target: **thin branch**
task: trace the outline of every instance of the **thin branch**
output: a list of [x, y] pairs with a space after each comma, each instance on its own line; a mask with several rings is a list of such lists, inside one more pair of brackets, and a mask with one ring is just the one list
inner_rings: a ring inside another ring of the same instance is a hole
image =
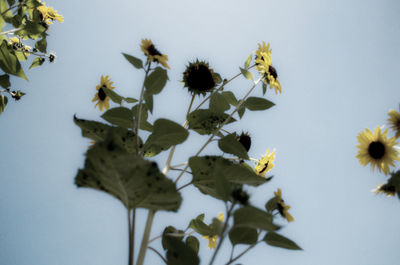
[[145, 82], [147, 78], [151, 64], [151, 62], [149, 62], [147, 70], [145, 70], [145, 76], [142, 87], [139, 101], [139, 105], [136, 114], [136, 122], [135, 131], [137, 143], [136, 153], [138, 156], [139, 152], [139, 147], [140, 143], [139, 136], [139, 131], [141, 120], [141, 116], [144, 94], [145, 86]]
[[237, 260], [245, 254], [259, 243], [262, 241], [259, 241], [255, 243], [256, 244], [251, 245], [246, 249], [234, 258], [233, 259], [231, 258], [229, 262], [224, 265], [227, 265], [231, 264]]
[[177, 189], [178, 191], [186, 187], [191, 185], [192, 184], [194, 183], [192, 182], [188, 182], [190, 183], [185, 184]]
[[162, 254], [157, 251], [157, 250], [150, 246], [146, 247], [148, 248], [156, 253], [165, 263], [166, 264], [167, 264], [167, 260], [161, 255]]

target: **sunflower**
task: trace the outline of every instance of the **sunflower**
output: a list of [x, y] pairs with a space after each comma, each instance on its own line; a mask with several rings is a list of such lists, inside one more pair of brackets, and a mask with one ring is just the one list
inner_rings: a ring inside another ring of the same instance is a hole
[[[215, 249], [217, 244], [218, 235], [213, 235], [215, 236], [202, 236], [202, 238], [207, 239], [209, 241], [208, 244], [208, 248], [211, 249]], [[223, 213], [219, 213], [218, 220], [222, 222], [223, 221], [224, 217]]]
[[396, 187], [393, 185], [391, 185], [388, 183], [384, 184], [381, 184], [379, 185], [374, 189], [371, 191], [377, 194], [383, 193], [384, 194], [388, 197], [393, 196], [395, 196], [396, 192]]
[[237, 140], [246, 150], [248, 152], [251, 146], [251, 138], [248, 133], [243, 133], [243, 131], [239, 137], [237, 137]]
[[31, 52], [32, 47], [29, 46], [22, 43], [18, 37], [12, 37], [10, 38], [8, 43], [14, 50], [19, 51], [23, 51], [23, 52], [26, 58], [27, 57], [30, 55], [30, 50]]
[[167, 64], [168, 58], [168, 56], [164, 54], [161, 54], [155, 47], [151, 40], [147, 39], [142, 39], [141, 46], [140, 46], [142, 51], [143, 51], [148, 58], [150, 62], [157, 62], [163, 65], [165, 68], [170, 69], [169, 65]]
[[195, 62], [191, 62], [186, 68], [185, 72], [183, 74], [183, 78], [182, 82], [184, 83], [184, 87], [187, 87], [189, 91], [193, 94], [201, 95], [200, 94], [204, 95], [208, 92], [212, 91], [216, 86], [220, 80], [219, 74], [215, 73], [212, 68], [210, 68], [208, 62], [196, 60]]
[[270, 48], [270, 44], [265, 45], [265, 41], [263, 41], [262, 46], [259, 42], [258, 46], [258, 50], [255, 51], [256, 56], [256, 60], [258, 59], [263, 61], [264, 57], [262, 54], [262, 53], [266, 53], [267, 55], [267, 57], [265, 57], [266, 60], [271, 60], [271, 54], [272, 50]]
[[95, 106], [99, 106], [100, 111], [103, 111], [103, 109], [107, 110], [110, 106], [109, 101], [109, 97], [108, 97], [103, 89], [105, 87], [112, 90], [116, 87], [114, 87], [112, 86], [113, 82], [110, 80], [108, 75], [104, 77], [102, 74], [100, 81], [100, 84], [96, 86], [96, 90], [98, 90], [92, 100], [92, 102], [98, 101], [97, 102]]
[[381, 132], [379, 125], [373, 134], [368, 128], [357, 136], [357, 139], [359, 143], [356, 147], [360, 148], [356, 157], [357, 157], [362, 165], [365, 166], [369, 163], [371, 164], [371, 171], [376, 167], [379, 171], [383, 171], [386, 176], [389, 172], [389, 165], [394, 167], [394, 160], [399, 160], [398, 151], [393, 147], [397, 144], [395, 141], [395, 137], [387, 139], [387, 134], [388, 130]]
[[400, 137], [400, 113], [396, 112], [395, 110], [391, 109], [389, 112], [389, 118], [388, 120], [389, 126], [394, 130], [395, 134], [396, 132], [395, 137], [398, 138]]
[[278, 79], [278, 75], [276, 70], [272, 65], [271, 57], [270, 52], [268, 53], [264, 52], [260, 52], [260, 55], [257, 55], [256, 60], [256, 68], [260, 73], [263, 77], [265, 83], [269, 84], [270, 88], [275, 90], [275, 93], [281, 93], [282, 90], [281, 85]]
[[[50, 7], [45, 6], [46, 3], [44, 1], [41, 6], [37, 7], [37, 9], [39, 12], [41, 16], [42, 21], [49, 25], [53, 24], [54, 19], [55, 20], [61, 23], [65, 20], [64, 19], [62, 15], [58, 14], [58, 12], [52, 8]], [[39, 3], [42, 3], [40, 2], [42, 1], [38, 0]]]
[[255, 170], [258, 175], [265, 177], [266, 173], [270, 171], [274, 166], [273, 161], [274, 163], [275, 157], [275, 148], [270, 154], [270, 150], [268, 148], [266, 154], [266, 155], [256, 162]]
[[282, 198], [282, 193], [280, 188], [278, 188], [278, 190], [273, 194], [279, 199], [277, 204], [278, 208], [278, 210], [281, 216], [285, 218], [288, 222], [293, 222], [294, 220], [294, 218], [290, 215], [288, 211], [291, 207], [289, 205], [285, 204], [283, 199]]

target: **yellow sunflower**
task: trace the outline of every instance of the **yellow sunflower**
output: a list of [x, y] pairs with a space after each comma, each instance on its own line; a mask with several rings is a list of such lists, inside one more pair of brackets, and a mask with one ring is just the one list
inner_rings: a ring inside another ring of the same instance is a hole
[[388, 121], [389, 125], [393, 130], [395, 133], [395, 137], [398, 138], [400, 137], [400, 113], [396, 112], [395, 110], [391, 109], [389, 112], [389, 117]]
[[259, 56], [256, 57], [256, 68], [264, 78], [264, 83], [265, 81], [269, 85], [271, 89], [274, 89], [276, 94], [282, 92], [281, 84], [280, 83], [278, 79], [277, 80], [278, 76], [276, 69], [272, 66], [272, 62], [270, 53], [261, 52]]
[[142, 51], [143, 51], [148, 58], [150, 62], [157, 62], [163, 65], [165, 68], [170, 69], [169, 65], [167, 64], [168, 58], [168, 56], [164, 54], [161, 54], [155, 47], [151, 40], [147, 39], [142, 39], [141, 46], [140, 46]]
[[293, 215], [292, 217], [288, 211], [288, 210], [292, 207], [284, 203], [284, 201], [282, 198], [282, 193], [280, 188], [277, 188], [279, 189], [275, 192], [274, 193], [275, 196], [279, 198], [278, 205], [278, 210], [281, 216], [285, 218], [288, 222], [293, 222], [294, 220]]
[[32, 47], [29, 46], [22, 43], [18, 37], [10, 37], [8, 42], [13, 48], [14, 49], [18, 51], [23, 51], [26, 58], [27, 57], [30, 55], [30, 50], [31, 52]]
[[388, 130], [381, 132], [379, 125], [373, 134], [368, 128], [357, 136], [357, 139], [359, 143], [356, 147], [360, 148], [356, 157], [357, 157], [362, 165], [365, 166], [370, 162], [372, 171], [376, 167], [379, 171], [383, 171], [386, 176], [389, 172], [389, 166], [394, 166], [394, 160], [399, 160], [398, 151], [393, 147], [397, 144], [395, 141], [395, 137], [387, 139], [387, 134]]
[[103, 111], [103, 109], [107, 110], [110, 106], [109, 102], [109, 98], [106, 94], [103, 89], [103, 87], [113, 90], [115, 87], [112, 86], [113, 82], [110, 80], [108, 75], [104, 77], [102, 74], [100, 81], [100, 84], [96, 86], [96, 89], [97, 91], [93, 99], [92, 98], [92, 102], [97, 102], [95, 106], [95, 107], [99, 106], [100, 111]]
[[[43, 21], [48, 25], [53, 24], [54, 19], [55, 20], [61, 23], [65, 20], [64, 19], [62, 15], [58, 14], [58, 12], [52, 8], [50, 7], [45, 6], [46, 3], [44, 1], [41, 6], [37, 7], [37, 9], [39, 12], [41, 16], [42, 21]], [[38, 0], [38, 2], [42, 2], [39, 0]]]
[[[202, 236], [202, 238], [207, 239], [209, 241], [208, 244], [208, 248], [211, 249], [215, 249], [217, 244], [218, 235], [213, 235], [215, 236]], [[218, 220], [222, 222], [224, 220], [224, 216], [223, 213], [219, 213]]]
[[275, 148], [270, 154], [270, 150], [268, 148], [266, 154], [266, 155], [256, 162], [255, 170], [258, 175], [265, 177], [266, 173], [270, 171], [274, 166], [273, 161], [274, 163], [275, 157]]
[[256, 59], [263, 60], [264, 58], [264, 56], [260, 53], [266, 53], [268, 56], [264, 59], [269, 59], [270, 61], [271, 55], [272, 50], [270, 48], [270, 44], [265, 45], [265, 41], [264, 40], [262, 44], [259, 43], [258, 45], [258, 49], [255, 51], [256, 57]]
[[396, 190], [395, 186], [388, 184], [381, 184], [376, 187], [376, 188], [371, 191], [374, 192], [377, 194], [383, 193], [384, 194], [388, 197], [393, 196], [395, 196], [396, 192]]

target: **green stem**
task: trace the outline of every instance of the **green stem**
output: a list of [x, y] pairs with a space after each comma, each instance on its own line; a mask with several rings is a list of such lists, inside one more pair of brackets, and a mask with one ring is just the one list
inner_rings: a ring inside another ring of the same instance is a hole
[[134, 253], [133, 246], [134, 238], [132, 233], [133, 232], [131, 231], [135, 229], [132, 227], [131, 213], [131, 210], [129, 208], [127, 212], [128, 213], [128, 217], [129, 235], [129, 252], [128, 263], [129, 265], [133, 265], [133, 257]]
[[149, 62], [147, 69], [146, 71], [145, 69], [145, 76], [141, 90], [141, 92], [139, 102], [138, 109], [136, 113], [136, 119], [135, 130], [137, 146], [136, 153], [138, 156], [139, 152], [139, 147], [140, 143], [139, 138], [139, 129], [141, 121], [141, 116], [143, 101], [142, 103], [144, 96], [145, 84], [148, 74], [150, 70], [151, 62]]
[[154, 216], [156, 212], [155, 210], [149, 210], [145, 228], [143, 236], [139, 253], [136, 265], [143, 265], [144, 260], [150, 235], [152, 225], [154, 217]]
[[256, 242], [257, 243], [251, 245], [237, 256], [234, 258], [232, 260], [232, 258], [224, 265], [228, 265], [231, 264], [237, 260], [245, 254], [259, 243], [262, 241], [260, 241]]
[[[204, 149], [213, 139], [218, 133], [222, 128], [224, 126], [229, 122], [232, 117], [240, 108], [244, 102], [250, 94], [258, 84], [261, 80], [263, 78], [260, 78], [256, 81], [255, 81], [253, 85], [247, 93], [243, 98], [237, 105], [234, 110], [217, 129], [213, 134], [207, 141], [194, 156], [198, 156]], [[189, 164], [187, 164], [181, 173], [180, 173], [175, 181], [175, 183], [177, 183], [184, 173], [185, 173], [189, 166]]]
[[160, 254], [162, 253], [160, 253], [155, 249], [154, 248], [149, 246], [148, 248], [156, 253], [165, 263], [166, 264], [167, 264], [167, 260]]

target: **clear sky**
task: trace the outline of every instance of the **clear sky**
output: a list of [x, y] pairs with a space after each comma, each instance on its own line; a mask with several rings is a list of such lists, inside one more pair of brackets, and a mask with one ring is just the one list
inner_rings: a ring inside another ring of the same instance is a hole
[[[327, 1], [323, 0], [243, 1], [208, 0], [196, 1], [159, 0], [147, 1], [122, 0], [106, 1], [50, 0], [46, 2], [63, 14], [66, 22], [50, 27], [49, 48], [57, 53], [57, 63], [27, 71], [29, 81], [12, 79], [15, 88], [28, 93], [20, 102], [10, 102], [0, 121], [0, 263], [6, 265], [36, 264], [41, 265], [111, 265], [127, 263], [127, 219], [125, 210], [119, 201], [103, 193], [86, 189], [77, 189], [73, 183], [77, 170], [82, 167], [89, 140], [81, 137], [80, 130], [73, 122], [73, 115], [88, 119], [99, 119], [100, 113], [91, 101], [102, 74], [110, 75], [116, 86], [116, 91], [126, 96], [138, 97], [143, 75], [126, 62], [121, 52], [143, 57], [139, 45], [142, 38], [150, 38], [162, 52], [169, 56], [170, 80], [162, 93], [155, 98], [154, 118], [163, 117], [182, 123], [190, 98], [180, 82], [186, 63], [196, 58], [209, 60], [211, 66], [225, 78], [235, 75], [246, 58], [262, 40], [271, 43], [273, 61], [278, 71], [282, 87], [282, 95], [268, 94], [267, 98], [276, 103], [275, 107], [265, 112], [247, 112], [243, 121], [229, 129], [249, 132], [254, 140], [249, 155], [258, 159], [269, 147], [277, 150], [273, 181], [253, 193], [252, 202], [260, 208], [279, 186], [296, 222], [285, 225], [281, 232], [298, 243], [305, 250], [296, 252], [260, 245], [239, 261], [243, 264], [328, 265], [338, 264], [389, 265], [398, 262], [400, 255], [398, 248], [399, 240], [400, 200], [374, 195], [370, 190], [387, 179], [382, 175], [360, 166], [356, 158], [356, 136], [362, 129], [385, 125], [389, 108], [397, 109], [400, 102], [399, 78], [400, 62], [400, 4], [397, 0]], [[184, 229], [190, 220], [203, 211], [208, 221], [224, 210], [223, 204], [209, 197], [201, 196], [196, 189], [188, 188], [183, 192], [184, 202], [179, 213], [161, 213], [156, 215], [152, 236], [158, 236], [166, 225], [172, 224]], [[178, 148], [174, 162], [179, 163], [195, 153], [205, 139], [192, 132], [190, 141]], [[228, 87], [243, 94], [250, 84], [243, 78]], [[201, 239], [202, 264], [208, 264], [211, 251], [206, 248], [206, 240]], [[148, 251], [146, 264], [162, 264], [161, 259]], [[139, 210], [137, 228], [140, 232], [144, 227], [145, 211]], [[219, 256], [218, 265], [227, 260], [228, 243]], [[217, 152], [215, 146], [204, 151], [210, 154]], [[158, 160], [161, 168], [166, 155], [160, 155]], [[153, 245], [160, 249], [160, 241]]]

